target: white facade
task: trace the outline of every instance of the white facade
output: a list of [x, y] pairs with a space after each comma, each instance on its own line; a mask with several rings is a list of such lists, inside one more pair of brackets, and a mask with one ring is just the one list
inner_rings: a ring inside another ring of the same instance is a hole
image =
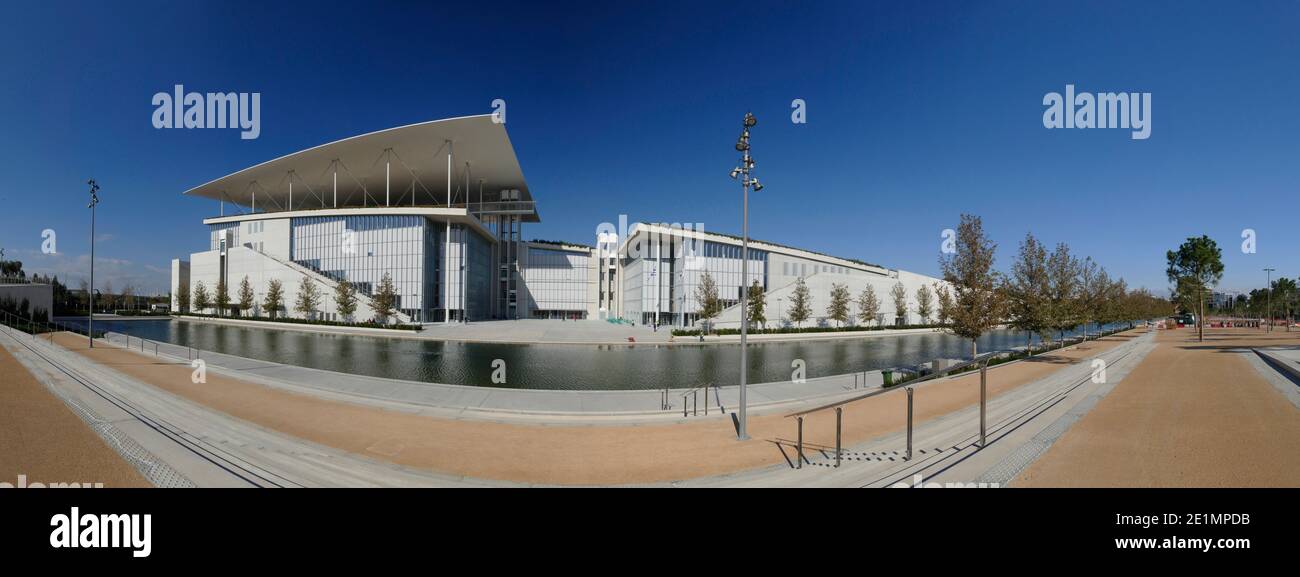
[[[754, 281], [764, 292], [769, 318], [778, 319], [796, 280], [805, 279], [812, 293], [814, 318], [822, 316], [833, 284], [845, 284], [855, 297], [863, 286], [875, 286], [886, 325], [895, 319], [888, 289], [903, 282], [913, 311], [916, 289], [939, 279], [753, 240], [743, 278], [741, 241], [735, 237], [656, 225], [635, 224], [628, 239], [605, 233], [595, 247], [523, 240], [522, 224], [541, 220], [504, 128], [488, 114], [415, 124], [359, 135], [270, 160], [195, 187], [185, 194], [216, 202], [220, 216], [208, 219], [208, 250], [172, 261], [173, 310], [181, 310], [176, 294], [202, 284], [214, 301], [218, 285], [224, 284], [232, 307], [238, 307], [240, 281], [247, 278], [254, 291], [254, 304], [238, 314], [268, 316], [262, 307], [269, 284], [278, 280], [283, 290], [283, 309], [276, 314], [340, 321], [370, 321], [374, 316], [369, 297], [386, 274], [395, 287], [399, 322], [445, 322], [519, 318], [588, 318], [621, 319], [639, 324], [694, 325], [698, 316], [697, 288], [706, 272], [716, 282], [724, 309], [717, 325], [739, 324], [739, 296]], [[334, 303], [334, 288], [344, 279], [358, 288], [359, 309], [351, 319], [340, 318]], [[303, 278], [315, 284], [321, 297], [315, 310], [306, 314], [294, 310]], [[240, 213], [227, 216], [228, 205]]]
[[[232, 307], [238, 307], [240, 283], [247, 277], [255, 295], [253, 308], [237, 312], [244, 316], [270, 316], [271, 311], [263, 310], [263, 301], [272, 280], [281, 282], [284, 307], [275, 316], [309, 317], [335, 321], [371, 321], [375, 316], [370, 300], [385, 274], [392, 281], [397, 297], [396, 322], [429, 322], [487, 318], [490, 313], [493, 237], [465, 211], [456, 214], [431, 214], [429, 210], [369, 208], [250, 214], [209, 219], [211, 250], [192, 254], [189, 261], [173, 260], [172, 283], [174, 296], [184, 285], [192, 293], [200, 282], [215, 303], [218, 284], [224, 282]], [[342, 317], [335, 308], [334, 290], [342, 279], [356, 287], [360, 304], [350, 320]], [[294, 310], [303, 279], [310, 279], [320, 293], [319, 306], [309, 315]], [[211, 306], [199, 312], [212, 313], [217, 311]]]
[[172, 259], [170, 268], [171, 272], [170, 289], [171, 300], [170, 301], [170, 311], [181, 311], [179, 296], [182, 292], [189, 293], [190, 265], [189, 261], [178, 259]]
[[596, 305], [598, 284], [597, 261], [594, 248], [576, 245], [546, 243], [534, 241], [525, 244], [522, 262], [523, 297], [522, 301], [526, 309], [522, 316], [530, 318], [560, 318], [571, 319], [594, 318], [598, 314]]
[[[602, 267], [601, 286], [613, 286], [611, 297], [598, 302], [603, 315], [640, 324], [658, 323], [679, 326], [694, 326], [700, 306], [696, 290], [705, 272], [715, 281], [724, 309], [713, 325], [721, 327], [739, 328], [742, 250], [741, 238], [657, 225], [636, 224], [616, 249], [610, 244], [600, 244], [599, 261], [618, 263], [616, 268]], [[933, 293], [945, 281], [924, 275], [888, 268], [750, 239], [747, 280], [762, 287], [768, 326], [778, 326], [787, 315], [796, 281], [802, 278], [809, 289], [811, 314], [802, 327], [834, 324], [826, 318], [832, 287], [838, 283], [848, 288], [851, 299], [849, 309], [856, 322], [858, 296], [866, 286], [872, 286], [880, 303], [879, 323], [891, 325], [899, 321], [890, 292], [900, 282], [907, 294], [907, 315], [900, 323], [917, 324], [924, 322], [918, 313], [916, 293], [924, 285]], [[934, 320], [938, 298], [932, 298], [930, 321]]]

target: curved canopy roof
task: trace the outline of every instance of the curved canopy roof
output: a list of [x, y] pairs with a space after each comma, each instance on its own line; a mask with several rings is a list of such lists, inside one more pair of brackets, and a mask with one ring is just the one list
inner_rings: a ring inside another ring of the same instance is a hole
[[[530, 192], [503, 124], [496, 123], [490, 114], [425, 122], [373, 132], [328, 143], [258, 164], [185, 191], [185, 195], [209, 198], [269, 212], [329, 208], [401, 206], [458, 207], [488, 212], [495, 210], [523, 215], [523, 221], [539, 221]], [[447, 188], [449, 151], [451, 155], [451, 183], [450, 200]]]

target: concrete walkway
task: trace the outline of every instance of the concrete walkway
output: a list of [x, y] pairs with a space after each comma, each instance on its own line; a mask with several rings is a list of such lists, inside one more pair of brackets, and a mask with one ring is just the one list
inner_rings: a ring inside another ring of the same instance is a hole
[[1253, 347], [1254, 351], [1258, 357], [1256, 361], [1257, 368], [1268, 377], [1272, 371], [1277, 371], [1277, 376], [1269, 379], [1277, 390], [1295, 406], [1300, 409], [1300, 346], [1269, 346], [1267, 347]]
[[0, 482], [11, 486], [65, 484], [111, 487], [140, 487], [149, 485], [140, 474], [57, 396], [40, 382], [8, 349], [16, 346], [7, 328], [0, 327], [0, 379], [0, 474]]
[[1012, 484], [1018, 487], [1300, 487], [1300, 410], [1284, 393], [1286, 384], [1273, 382], [1251, 347], [1300, 347], [1300, 332], [1265, 333], [1257, 329], [1207, 328], [1202, 344], [1191, 330], [1160, 331], [1157, 347], [1138, 368]]
[[[978, 405], [972, 405], [914, 425], [912, 459], [907, 459], [905, 432], [896, 431], [857, 444], [845, 443], [837, 468], [833, 437], [805, 435], [803, 467], [777, 466], [736, 474], [688, 481], [681, 485], [704, 487], [874, 487], [947, 485], [1001, 487], [1032, 462], [1081, 415], [1085, 413], [1153, 349], [1152, 337], [1131, 335], [1118, 345], [1092, 348], [1086, 362], [1069, 363], [1039, 379], [990, 398], [986, 417], [987, 445], [980, 447]], [[1108, 377], [1098, 383], [1092, 378], [1095, 361], [1106, 362]], [[787, 447], [792, 463], [797, 459], [794, 447]], [[916, 394], [918, 413], [923, 395], [919, 389]], [[833, 413], [827, 412], [821, 420], [833, 420]]]
[[[728, 475], [787, 464], [795, 423], [781, 414], [755, 415], [750, 420], [751, 441], [737, 442], [730, 415], [692, 418], [681, 422], [601, 426], [577, 425], [558, 420], [551, 424], [501, 423], [477, 419], [451, 418], [328, 400], [318, 395], [299, 394], [210, 371], [205, 383], [192, 383], [191, 365], [106, 345], [88, 351], [85, 339], [61, 333], [53, 338], [92, 367], [101, 367], [121, 383], [145, 383], [166, 393], [156, 398], [177, 398], [285, 438], [293, 439], [364, 462], [386, 462], [404, 471], [428, 472], [440, 479], [463, 480], [489, 479], [529, 484], [598, 485], [670, 483], [677, 480]], [[1132, 334], [1115, 336], [1021, 362], [991, 369], [989, 394], [993, 399], [1130, 340]], [[849, 445], [896, 432], [904, 425], [903, 393], [881, 395], [846, 406], [844, 438]], [[978, 374], [929, 382], [918, 387], [916, 419], [922, 423], [966, 409], [978, 398]], [[823, 444], [834, 435], [834, 419], [815, 419], [807, 424], [806, 438]], [[191, 435], [220, 440], [227, 432], [206, 427], [201, 419], [191, 419]]]
[[[693, 416], [706, 411], [717, 413], [718, 407], [733, 408], [739, 401], [739, 386], [714, 387], [708, 391], [687, 389], [655, 390], [604, 390], [598, 391], [519, 389], [442, 384], [392, 379], [328, 371], [192, 349], [183, 346], [144, 340], [119, 333], [108, 333], [108, 341], [119, 346], [187, 365], [196, 356], [203, 359], [210, 370], [268, 386], [335, 399], [395, 403], [407, 410], [428, 410], [434, 414], [492, 419], [553, 422], [564, 420], [659, 422], [682, 418], [684, 408]], [[880, 370], [861, 373], [812, 378], [800, 383], [790, 381], [752, 384], [747, 387], [748, 406], [757, 413], [785, 410], [878, 387], [884, 382]]]
[[[151, 484], [158, 487], [470, 487], [510, 485], [505, 483], [443, 475], [430, 471], [415, 470], [331, 448], [256, 425], [167, 392], [97, 363], [87, 363], [83, 356], [43, 339], [14, 338], [0, 329], [0, 344], [10, 350], [20, 365], [71, 408], [110, 444], [104, 452], [123, 459]], [[96, 458], [64, 462], [60, 451], [52, 450], [39, 455], [45, 460], [87, 468], [100, 476], [114, 473]], [[76, 432], [74, 427], [53, 419], [43, 423], [49, 436], [60, 437]]]

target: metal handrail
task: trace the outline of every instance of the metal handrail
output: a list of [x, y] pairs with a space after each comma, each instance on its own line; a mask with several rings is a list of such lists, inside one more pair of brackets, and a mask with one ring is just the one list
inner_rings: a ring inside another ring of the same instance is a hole
[[[40, 321], [15, 315], [6, 311], [0, 311], [4, 314], [6, 321], [10, 318], [21, 321], [32, 329], [31, 335], [33, 339], [37, 338], [36, 327], [43, 327], [49, 335], [49, 340], [52, 344], [54, 333], [60, 331], [81, 334], [80, 330], [72, 329], [66, 324], [56, 321]], [[165, 343], [124, 333], [117, 333], [126, 338], [124, 349], [131, 350], [131, 339], [134, 338], [140, 341], [140, 352], [146, 352], [146, 344], [152, 344], [154, 356], [160, 356], [160, 347]], [[183, 345], [174, 346], [184, 346], [190, 359], [200, 358], [201, 349]], [[107, 342], [112, 342], [108, 335], [110, 331], [104, 331], [102, 338]], [[86, 332], [91, 338], [95, 338], [87, 327]], [[5, 324], [12, 327], [17, 325], [6, 322]]]
[[[835, 409], [835, 467], [840, 467], [840, 458], [842, 451], [841, 434], [844, 427], [844, 405], [899, 389], [907, 390], [907, 455], [904, 460], [911, 460], [911, 444], [913, 425], [913, 389], [921, 383], [962, 371], [979, 365], [979, 448], [984, 448], [988, 443], [987, 415], [988, 411], [988, 363], [997, 357], [1019, 352], [1013, 348], [1005, 348], [1005, 350], [986, 352], [964, 363], [954, 365], [942, 370], [936, 370], [926, 376], [900, 383], [896, 386], [873, 391], [801, 411], [790, 413], [786, 417], [794, 417], [798, 422], [797, 469], [803, 469], [803, 420], [806, 415], [831, 408]], [[1102, 330], [1097, 339], [1118, 332], [1106, 333]], [[1066, 344], [1062, 342], [1061, 346], [1055, 349], [1065, 348]], [[1086, 338], [1079, 343], [1087, 342]]]
[[883, 388], [849, 398], [785, 415], [786, 418], [796, 418], [798, 424], [796, 462], [796, 468], [800, 470], [805, 459], [803, 449], [803, 422], [806, 415], [834, 408], [836, 415], [835, 468], [841, 465], [842, 446], [842, 413], [844, 405], [900, 389], [906, 390], [908, 395], [907, 410], [907, 447], [905, 460], [912, 459], [913, 419], [914, 413], [913, 390], [916, 385], [947, 376], [977, 365], [980, 370], [980, 449], [986, 445], [987, 370], [989, 362], [1000, 356], [1017, 352], [1012, 348], [984, 353], [973, 359], [941, 370], [937, 370], [925, 376], [888, 388]]
[[705, 400], [704, 413], [707, 417], [709, 408], [708, 392], [708, 388], [713, 387], [716, 391], [717, 385], [711, 382], [700, 385], [688, 390], [681, 396], [682, 400], [683, 414], [684, 417], [688, 416], [688, 409], [686, 400], [688, 396], [692, 397], [692, 402], [694, 409], [694, 415], [698, 416], [699, 412], [698, 394], [703, 389], [705, 393]]
[[914, 386], [923, 382], [940, 378], [947, 376], [951, 373], [968, 368], [982, 362], [986, 362], [997, 356], [1019, 352], [1014, 349], [1005, 349], [982, 354], [971, 360], [926, 375], [913, 380], [903, 382], [891, 387], [875, 390], [850, 398], [787, 414], [786, 418], [795, 417], [821, 411], [861, 400], [905, 387]]

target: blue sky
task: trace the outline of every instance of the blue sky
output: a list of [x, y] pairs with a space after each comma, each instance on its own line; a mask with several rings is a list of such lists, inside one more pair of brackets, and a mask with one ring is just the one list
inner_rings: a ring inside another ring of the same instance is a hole
[[[1225, 289], [1244, 290], [1263, 285], [1262, 267], [1300, 276], [1300, 232], [1294, 224], [1300, 182], [1299, 4], [1288, 2], [913, 2], [485, 4], [445, 7], [408, 3], [356, 7], [354, 3], [269, 7], [259, 3], [123, 3], [111, 7], [54, 3], [7, 8], [8, 33], [0, 38], [0, 112], [5, 116], [0, 138], [0, 246], [36, 271], [83, 276], [89, 224], [84, 181], [92, 176], [102, 184], [96, 274], [150, 290], [165, 290], [168, 261], [207, 247], [200, 219], [217, 213], [215, 203], [180, 196], [192, 186], [274, 157], [354, 134], [426, 120], [490, 112], [493, 98], [506, 99], [508, 130], [543, 217], [525, 236], [592, 243], [596, 225], [625, 213], [633, 220], [705, 223], [706, 230], [739, 233], [739, 189], [726, 175], [737, 161], [733, 143], [746, 109], [760, 117], [752, 145], [766, 189], [751, 198], [751, 236], [934, 275], [943, 228], [953, 228], [962, 212], [979, 214], [999, 246], [999, 266], [1005, 269], [1026, 231], [1049, 243], [1064, 242], [1136, 285], [1164, 291], [1164, 253], [1189, 235], [1209, 234], [1225, 249]], [[242, 141], [233, 130], [155, 130], [150, 97], [179, 83], [194, 91], [261, 92], [261, 138]], [[1043, 96], [1068, 84], [1083, 92], [1152, 92], [1152, 131], [1148, 140], [1132, 140], [1127, 130], [1048, 130], [1042, 125]], [[58, 232], [58, 256], [40, 255], [41, 230]], [[1241, 253], [1241, 232], [1249, 227], [1259, 235], [1256, 254]], [[790, 123], [790, 102], [807, 101], [807, 125]]]

